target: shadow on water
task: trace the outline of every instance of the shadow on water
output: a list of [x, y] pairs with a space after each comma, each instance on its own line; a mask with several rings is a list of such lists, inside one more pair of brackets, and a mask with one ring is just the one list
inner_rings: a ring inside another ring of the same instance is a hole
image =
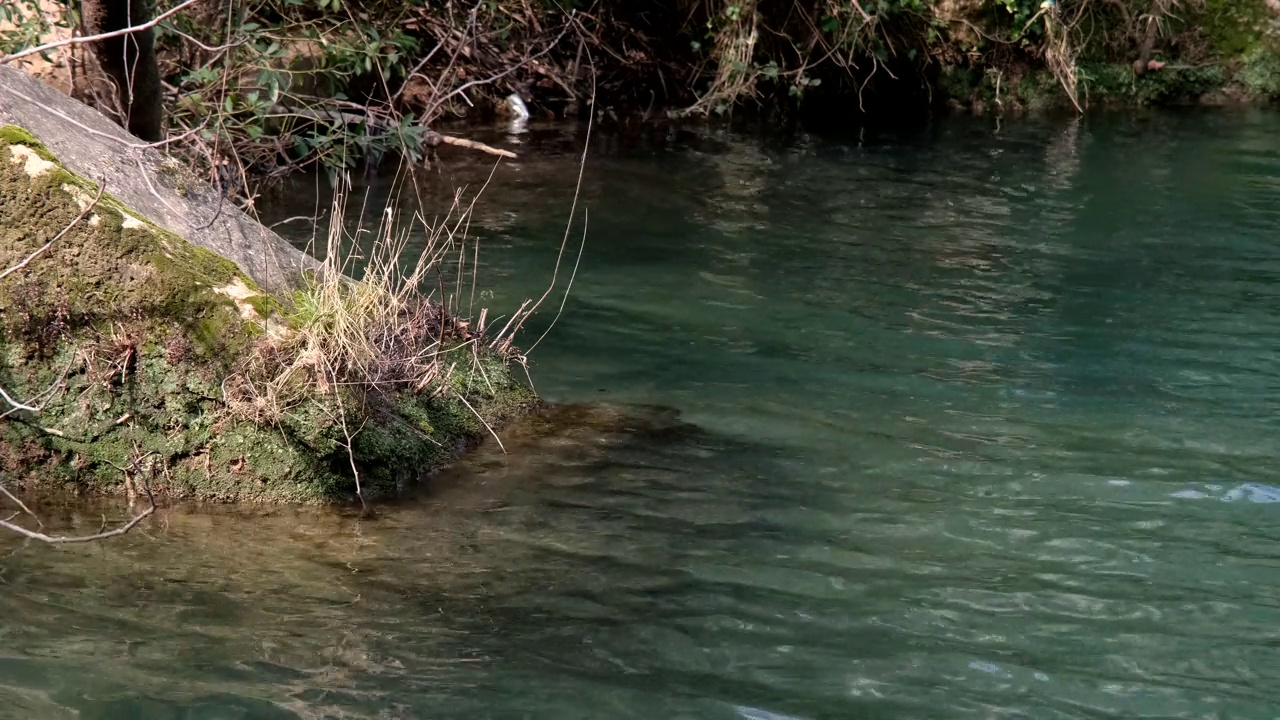
[[[536, 660], [557, 644], [556, 633], [632, 631], [641, 624], [664, 621], [663, 597], [690, 581], [678, 562], [692, 536], [728, 543], [782, 532], [747, 503], [729, 500], [727, 468], [738, 468], [745, 483], [763, 475], [785, 482], [770, 447], [722, 438], [681, 420], [673, 408], [595, 404], [556, 405], [504, 431], [505, 452], [493, 441], [432, 477], [429, 488], [367, 516], [350, 510], [250, 509], [181, 506], [163, 509], [137, 532], [109, 543], [51, 549], [0, 538], [0, 615], [0, 717], [159, 718], [222, 717], [437, 717], [444, 701], [456, 716], [472, 701], [483, 711], [487, 694], [512, 690], [484, 687], [485, 667]], [[57, 531], [74, 532], [96, 528], [99, 507], [46, 503], [38, 511]], [[585, 677], [606, 675], [617, 659], [585, 647], [575, 672]], [[103, 514], [120, 514], [120, 508], [106, 504]]]

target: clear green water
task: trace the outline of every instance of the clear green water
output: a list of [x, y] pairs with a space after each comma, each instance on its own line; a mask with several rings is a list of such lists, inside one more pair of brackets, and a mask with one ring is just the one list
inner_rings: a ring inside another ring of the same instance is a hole
[[[1280, 501], [1276, 434], [1280, 410], [1280, 115], [1235, 113], [1010, 123], [947, 122], [923, 133], [761, 141], [749, 136], [598, 138], [583, 190], [591, 222], [584, 259], [563, 317], [532, 358], [539, 391], [556, 402], [609, 402], [611, 423], [561, 422], [553, 432], [512, 431], [505, 456], [490, 446], [441, 479], [434, 493], [364, 520], [344, 513], [166, 513], [143, 534], [81, 549], [22, 548], [0, 560], [0, 716], [19, 718], [1273, 718], [1280, 714]], [[572, 192], [580, 130], [547, 130], [524, 138], [526, 158], [498, 172], [478, 219], [488, 305], [504, 312], [544, 290]], [[481, 182], [488, 168], [456, 159], [439, 177]], [[50, 517], [62, 525], [96, 526], [96, 515]], [[301, 194], [271, 210], [283, 218], [307, 203]], [[551, 320], [546, 314], [528, 327], [535, 339]]]

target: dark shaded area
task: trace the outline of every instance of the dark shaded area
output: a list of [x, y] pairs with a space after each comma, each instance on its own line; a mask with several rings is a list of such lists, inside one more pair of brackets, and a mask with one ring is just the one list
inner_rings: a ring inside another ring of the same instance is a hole
[[[149, 28], [97, 41], [92, 45], [97, 61], [116, 86], [121, 110], [126, 120], [125, 125], [130, 133], [151, 143], [161, 140], [163, 111], [161, 78], [156, 54], [154, 32]], [[146, 24], [151, 18], [151, 3], [146, 0], [82, 0], [82, 15], [86, 34], [91, 36], [111, 33]]]

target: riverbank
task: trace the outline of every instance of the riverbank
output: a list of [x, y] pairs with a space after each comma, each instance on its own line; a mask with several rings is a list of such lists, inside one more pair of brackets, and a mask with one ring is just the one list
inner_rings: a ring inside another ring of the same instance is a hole
[[[144, 147], [96, 113], [7, 68], [0, 70], [1, 120], [27, 118], [26, 127], [0, 123], [0, 284], [0, 470], [6, 489], [67, 489], [73, 492], [212, 501], [330, 503], [391, 498], [537, 404], [536, 396], [513, 372], [524, 361], [512, 343], [521, 318], [487, 329], [483, 311], [474, 325], [457, 317], [458, 295], [431, 297], [420, 289], [441, 270], [440, 256], [467, 248], [465, 234], [443, 223], [435, 227], [398, 225], [392, 206], [378, 216], [392, 225], [367, 256], [356, 280], [347, 276], [350, 245], [338, 197], [323, 261], [310, 260], [189, 177], [167, 174], [165, 157]], [[413, 232], [425, 239], [418, 255], [406, 256], [397, 239]], [[161, 219], [195, 224], [190, 241]]]
[[[165, 2], [155, 8], [166, 19], [154, 28], [165, 126], [193, 172], [246, 199], [265, 181], [308, 168], [347, 169], [397, 156], [418, 163], [433, 161], [439, 139], [425, 129], [456, 120], [485, 122], [527, 110], [534, 121], [594, 117], [603, 123], [664, 118], [693, 121], [756, 114], [772, 119], [815, 118], [834, 123], [947, 112], [1012, 113], [1158, 105], [1272, 103], [1280, 97], [1280, 2], [1265, 0], [903, 0], [840, 6], [817, 2], [764, 3], [735, 0], [682, 0], [659, 6], [612, 0], [573, 10], [553, 4], [487, 3], [467, 9], [414, 3], [304, 6], [273, 0], [234, 12], [217, 4]], [[84, 45], [56, 47], [21, 61], [54, 85], [110, 114], [120, 112]], [[43, 11], [31, 22], [0, 33], [12, 48], [67, 34], [77, 19]]]

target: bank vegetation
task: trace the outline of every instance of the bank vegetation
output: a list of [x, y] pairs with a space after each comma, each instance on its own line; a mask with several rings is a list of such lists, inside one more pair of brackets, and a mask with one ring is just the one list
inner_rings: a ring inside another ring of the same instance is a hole
[[[169, 138], [195, 171], [235, 197], [251, 197], [259, 181], [316, 166], [349, 169], [397, 157], [425, 164], [448, 137], [432, 130], [455, 120], [489, 119], [509, 111], [508, 97], [516, 94], [537, 118], [578, 118], [593, 112], [601, 121], [631, 122], [755, 113], [848, 122], [860, 116], [925, 113], [948, 107], [985, 112], [1064, 109], [1075, 113], [1106, 105], [1267, 102], [1280, 95], [1280, 0], [665, 0], [490, 0], [435, 2], [424, 0], [160, 0], [153, 9], [140, 2], [19, 0], [0, 8], [0, 52], [150, 139]], [[93, 43], [57, 44], [132, 25], [146, 30]], [[154, 69], [145, 67], [154, 48]]]

